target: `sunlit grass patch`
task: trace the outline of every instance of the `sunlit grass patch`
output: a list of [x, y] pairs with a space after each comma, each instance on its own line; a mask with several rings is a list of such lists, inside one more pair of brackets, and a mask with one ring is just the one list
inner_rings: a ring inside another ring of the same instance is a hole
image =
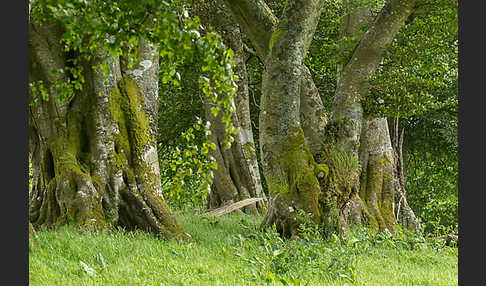
[[56, 230], [41, 230], [29, 252], [29, 285], [347, 285], [457, 285], [457, 248], [450, 248], [438, 243], [429, 242], [422, 238], [378, 234], [370, 230], [360, 229], [349, 233], [346, 244], [342, 245], [338, 239], [318, 240], [281, 240], [274, 231], [263, 233], [256, 231], [261, 218], [242, 214], [230, 214], [220, 217], [205, 218], [187, 213], [177, 217], [194, 239], [189, 243], [162, 240], [144, 232], [106, 231], [98, 233], [80, 232], [70, 225]]

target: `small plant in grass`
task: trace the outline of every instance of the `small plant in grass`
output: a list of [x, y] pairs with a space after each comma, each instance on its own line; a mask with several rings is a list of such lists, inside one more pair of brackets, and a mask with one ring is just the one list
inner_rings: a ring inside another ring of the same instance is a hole
[[324, 233], [322, 226], [320, 226], [314, 223], [310, 217], [304, 211], [299, 209], [297, 212], [297, 220], [300, 222], [299, 227], [298, 234], [299, 232], [299, 237], [305, 240], [310, 242], [315, 241], [313, 242], [321, 241], [324, 236], [325, 231]]
[[445, 249], [453, 254], [455, 248], [457, 253], [457, 245], [452, 244], [449, 246], [442, 240], [431, 237], [426, 237], [421, 231], [412, 231], [405, 229], [398, 225], [397, 225], [392, 233], [386, 229], [382, 231], [376, 231], [376, 230], [364, 227], [356, 227], [350, 231], [349, 238], [346, 242], [346, 245], [358, 253], [366, 253], [367, 250], [374, 247], [381, 246], [399, 250], [399, 249], [408, 250], [418, 250], [428, 248], [430, 248], [440, 252]]
[[348, 281], [352, 283], [356, 283], [357, 279], [356, 259], [356, 255], [350, 255], [345, 249], [341, 247], [339, 251], [332, 257], [330, 263], [327, 268], [328, 274], [332, 279], [340, 278]]
[[306, 266], [309, 257], [303, 250], [302, 246], [295, 241], [285, 241], [281, 238], [276, 230], [275, 226], [261, 233], [255, 229], [251, 229], [244, 221], [241, 225], [251, 231], [245, 236], [240, 234], [234, 237], [235, 244], [234, 248], [236, 255], [249, 265], [252, 280], [262, 280], [269, 284], [275, 282], [279, 282], [283, 285], [309, 285], [303, 278], [299, 269]]
[[[255, 228], [250, 227], [247, 222], [241, 221], [240, 225], [248, 230], [248, 234], [244, 235], [239, 234], [234, 237], [234, 248], [237, 256], [247, 263], [248, 263], [253, 280], [262, 280], [271, 283], [277, 282], [283, 285], [309, 285], [310, 281], [305, 275], [306, 271], [313, 271], [317, 272], [322, 271], [320, 261], [324, 243], [320, 228], [310, 221], [302, 217], [302, 222], [299, 229], [299, 236], [289, 240], [283, 240], [279, 235], [274, 226], [261, 233]], [[338, 244], [339, 239], [336, 237]]]

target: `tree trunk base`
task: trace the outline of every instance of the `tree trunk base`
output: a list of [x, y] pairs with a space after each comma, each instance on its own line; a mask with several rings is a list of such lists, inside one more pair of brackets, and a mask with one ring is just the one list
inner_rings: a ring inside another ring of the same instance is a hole
[[290, 238], [294, 236], [298, 235], [298, 226], [297, 215], [296, 211], [293, 207], [289, 206], [285, 199], [280, 196], [276, 196], [270, 200], [267, 210], [263, 219], [260, 225], [260, 230], [264, 230], [267, 228], [271, 227], [275, 224], [277, 232], [279, 233], [282, 238]]

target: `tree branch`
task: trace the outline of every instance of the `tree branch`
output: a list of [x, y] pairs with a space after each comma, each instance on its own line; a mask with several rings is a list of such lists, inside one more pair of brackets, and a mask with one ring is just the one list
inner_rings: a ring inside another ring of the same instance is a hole
[[250, 39], [258, 53], [262, 58], [267, 54], [269, 45], [270, 38], [278, 23], [278, 20], [263, 0], [225, 0], [225, 3], [230, 10], [234, 18], [239, 24], [241, 29]]
[[333, 105], [333, 112], [331, 120], [337, 124], [340, 122], [346, 122], [346, 124], [339, 124], [344, 128], [338, 133], [336, 145], [342, 150], [346, 150], [357, 153], [361, 127], [362, 113], [361, 98], [367, 92], [369, 85], [367, 80], [372, 77], [383, 57], [383, 53], [387, 44], [391, 42], [402, 26], [407, 18], [413, 12], [417, 0], [389, 0], [380, 11], [377, 17], [362, 37], [342, 71], [338, 80]]
[[391, 42], [410, 14], [413, 12], [416, 0], [389, 0], [381, 10], [378, 16], [372, 25], [363, 36], [352, 56], [350, 60], [346, 65], [343, 71], [342, 81], [338, 85], [354, 86], [356, 88], [361, 87], [361, 84], [375, 72], [377, 66], [381, 60], [386, 45]]
[[249, 61], [248, 60], [252, 58], [253, 56], [258, 57], [258, 54], [254, 50], [249, 47], [243, 42], [243, 49], [246, 53], [245, 60], [244, 58], [245, 64]]

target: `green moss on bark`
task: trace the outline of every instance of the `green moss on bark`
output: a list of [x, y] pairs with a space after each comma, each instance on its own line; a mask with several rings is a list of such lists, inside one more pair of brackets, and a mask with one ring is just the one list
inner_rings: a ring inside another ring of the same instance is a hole
[[143, 108], [144, 104], [142, 95], [135, 81], [129, 77], [125, 77], [119, 82], [117, 87], [113, 88], [110, 95], [109, 110], [112, 117], [118, 126], [119, 131], [115, 136], [114, 140], [115, 146], [113, 157], [114, 162], [117, 168], [122, 171], [129, 185], [138, 186], [133, 190], [129, 190], [132, 196], [141, 203], [148, 207], [144, 214], [147, 218], [146, 227], [160, 233], [165, 238], [188, 239], [188, 235], [172, 214], [159, 191], [160, 178], [154, 171], [149, 163], [145, 161], [145, 155], [146, 149], [155, 146], [155, 135], [150, 131], [149, 119]]
[[249, 159], [257, 157], [256, 156], [255, 146], [253, 142], [248, 142], [244, 144], [243, 147], [245, 159]]
[[[79, 119], [71, 116], [69, 134], [60, 134], [50, 140], [49, 144], [52, 154], [55, 177], [49, 183], [47, 187], [47, 193], [57, 194], [50, 199], [51, 210], [43, 215], [55, 217], [54, 226], [59, 226], [67, 222], [72, 222], [81, 227], [87, 227], [93, 229], [103, 229], [106, 223], [101, 204], [101, 196], [98, 196], [98, 191], [101, 187], [101, 177], [90, 174], [90, 170], [79, 161], [79, 155], [82, 149], [79, 124], [74, 120]], [[95, 192], [95, 195], [81, 193], [83, 188], [89, 189]], [[58, 213], [53, 211], [55, 203], [59, 209]]]
[[394, 191], [393, 172], [391, 168], [387, 169], [386, 170], [385, 166], [393, 164], [386, 154], [383, 154], [383, 164], [384, 170], [383, 168], [382, 198], [379, 205], [381, 213], [385, 222], [387, 229], [396, 224], [396, 219], [395, 219], [393, 207], [394, 203]]
[[361, 181], [360, 191], [359, 194], [362, 202], [365, 215], [367, 222], [371, 227], [379, 229], [389, 228], [396, 224], [393, 212], [393, 196], [384, 196], [384, 192], [383, 188], [393, 186], [393, 179], [392, 174], [385, 169], [386, 163], [391, 161], [385, 155], [367, 166], [367, 170]]
[[289, 130], [289, 135], [283, 143], [283, 151], [280, 158], [283, 168], [287, 169], [288, 179], [287, 186], [277, 186], [281, 194], [290, 205], [302, 210], [311, 215], [314, 222], [319, 223], [321, 218], [321, 213], [318, 206], [319, 184], [315, 174], [315, 170], [317, 166], [309, 149], [305, 141], [304, 133], [300, 127], [291, 127]]
[[115, 147], [117, 151], [115, 157], [115, 164], [120, 167], [131, 164], [136, 157], [143, 154], [142, 148], [154, 142], [154, 136], [150, 136], [149, 123], [148, 117], [143, 110], [143, 99], [136, 82], [132, 79], [125, 77], [119, 82], [117, 87], [112, 88], [110, 96], [109, 109], [112, 117], [118, 125], [119, 132], [115, 137]]

